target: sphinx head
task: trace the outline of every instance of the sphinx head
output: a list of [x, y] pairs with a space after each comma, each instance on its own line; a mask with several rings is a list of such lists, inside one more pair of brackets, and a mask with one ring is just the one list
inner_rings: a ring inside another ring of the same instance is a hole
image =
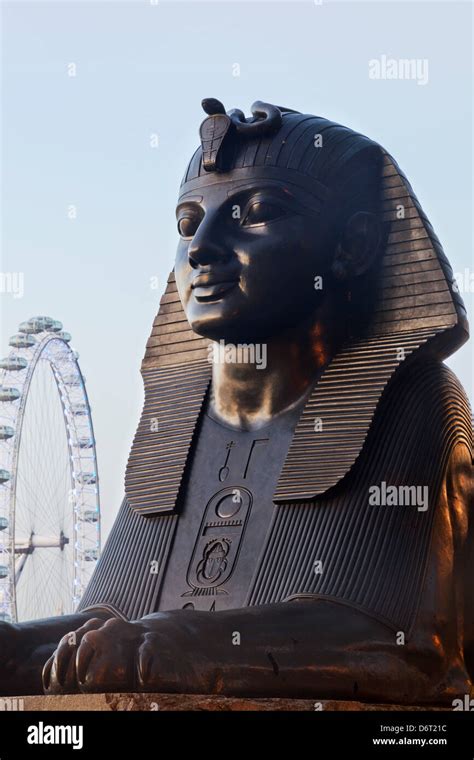
[[189, 163], [181, 188], [177, 209], [179, 239], [175, 267], [177, 286], [187, 319], [195, 332], [207, 338], [226, 341], [267, 339], [287, 329], [311, 321], [318, 312], [328, 314], [351, 333], [361, 328], [369, 313], [382, 237], [380, 214], [380, 182], [383, 153], [377, 144], [351, 130], [321, 118], [257, 102], [253, 107], [253, 118], [247, 121], [241, 111], [226, 112], [220, 102], [202, 101], [208, 116], [201, 126], [201, 145]]

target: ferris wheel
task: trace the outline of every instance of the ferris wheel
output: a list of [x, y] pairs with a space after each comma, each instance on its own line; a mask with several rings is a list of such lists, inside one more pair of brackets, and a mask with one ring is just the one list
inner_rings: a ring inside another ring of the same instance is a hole
[[9, 340], [10, 353], [0, 361], [0, 621], [15, 622], [71, 613], [75, 611], [100, 554], [100, 505], [96, 450], [90, 407], [83, 377], [78, 362], [78, 355], [69, 345], [71, 338], [59, 321], [41, 315], [21, 323], [18, 333]]

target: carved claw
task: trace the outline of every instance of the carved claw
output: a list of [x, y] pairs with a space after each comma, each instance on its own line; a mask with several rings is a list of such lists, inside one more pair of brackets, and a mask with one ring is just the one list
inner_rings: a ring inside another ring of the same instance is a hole
[[156, 679], [156, 675], [154, 667], [156, 660], [155, 656], [160, 650], [161, 639], [155, 632], [147, 632], [142, 637], [142, 642], [138, 650], [137, 665], [138, 682], [141, 690], [145, 691], [151, 688], [157, 688]]
[[157, 656], [163, 651], [163, 637], [155, 631], [150, 631], [144, 624], [116, 619], [103, 620], [93, 619], [76, 631], [63, 637], [54, 653], [45, 664], [43, 671], [43, 681], [44, 691], [48, 694], [108, 692], [129, 690], [149, 691], [157, 688], [160, 682], [160, 666], [161, 658]]
[[79, 691], [77, 683], [76, 672], [76, 655], [83, 638], [88, 632], [99, 628], [104, 625], [104, 621], [98, 618], [92, 618], [76, 631], [71, 632], [62, 637], [56, 650], [53, 654], [47, 661], [43, 669], [43, 687], [46, 694], [74, 693]]

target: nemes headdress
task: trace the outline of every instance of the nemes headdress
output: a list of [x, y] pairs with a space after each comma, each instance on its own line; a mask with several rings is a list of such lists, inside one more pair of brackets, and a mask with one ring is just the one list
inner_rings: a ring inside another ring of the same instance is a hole
[[[360, 454], [383, 392], [397, 370], [422, 352], [445, 359], [469, 337], [465, 305], [453, 285], [453, 273], [440, 244], [409, 183], [393, 159], [379, 144], [345, 127], [318, 116], [304, 114], [258, 101], [252, 107], [252, 117], [248, 119], [238, 109], [227, 113], [219, 100], [207, 99], [202, 102], [207, 116], [200, 128], [201, 144], [189, 162], [181, 187], [181, 196], [203, 185], [229, 179], [276, 177], [310, 191], [322, 206], [336, 202], [349, 175], [355, 178], [356, 195], [363, 207], [373, 188], [374, 171], [378, 172], [378, 209], [386, 228], [385, 246], [381, 254], [380, 271], [370, 323], [362, 336], [347, 344], [333, 359], [314, 388], [300, 417], [274, 496], [275, 504], [316, 500], [336, 485], [350, 470]], [[179, 510], [179, 495], [191, 443], [211, 378], [207, 347], [209, 342], [191, 330], [181, 305], [172, 272], [148, 341], [142, 368], [145, 390], [145, 403], [126, 471], [126, 495], [131, 509], [144, 516], [170, 514]], [[323, 419], [323, 430], [314, 435], [314, 418]], [[299, 465], [304, 452], [306, 464], [303, 473]]]

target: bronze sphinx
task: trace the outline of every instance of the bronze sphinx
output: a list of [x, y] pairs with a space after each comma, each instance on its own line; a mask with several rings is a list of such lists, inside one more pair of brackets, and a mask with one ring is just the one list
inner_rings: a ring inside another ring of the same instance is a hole
[[465, 393], [443, 360], [468, 338], [466, 314], [447, 259], [410, 186], [393, 159], [374, 141], [325, 119], [258, 102], [250, 119], [208, 98], [200, 145], [186, 169], [177, 209], [180, 238], [174, 272], [170, 275], [142, 364], [146, 400], [126, 471], [126, 495], [97, 569], [75, 616], [2, 628], [3, 658], [2, 692], [41, 691], [41, 667], [46, 692], [163, 691], [375, 700], [405, 703], [448, 702], [469, 692], [474, 668], [474, 626], [471, 415]]

